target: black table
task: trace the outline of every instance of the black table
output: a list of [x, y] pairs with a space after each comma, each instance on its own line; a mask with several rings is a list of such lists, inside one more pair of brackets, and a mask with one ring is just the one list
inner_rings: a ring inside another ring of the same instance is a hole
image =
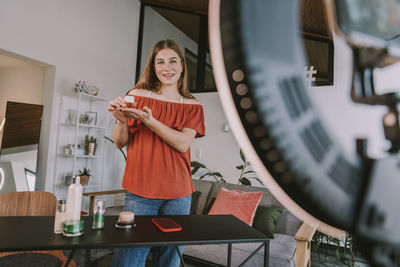
[[144, 246], [169, 246], [215, 244], [228, 244], [228, 266], [231, 266], [231, 249], [233, 243], [246, 243], [259, 242], [263, 243], [245, 262], [264, 246], [264, 266], [268, 266], [269, 248], [269, 239], [264, 235], [232, 215], [192, 215], [180, 216], [169, 216], [182, 227], [182, 231], [165, 233], [152, 224], [151, 219], [156, 216], [136, 216], [136, 229], [119, 229], [114, 226], [118, 216], [106, 216], [104, 230], [91, 230], [93, 216], [83, 216], [82, 218], [85, 222], [84, 234], [79, 237], [65, 237], [53, 233], [54, 217], [48, 216], [0, 217], [0, 251], [52, 250], [63, 249], [79, 249], [137, 247]]

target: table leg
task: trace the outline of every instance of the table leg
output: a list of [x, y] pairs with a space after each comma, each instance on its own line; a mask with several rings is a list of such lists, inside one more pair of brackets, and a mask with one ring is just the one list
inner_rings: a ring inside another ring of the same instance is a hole
[[175, 246], [177, 252], [180, 258], [182, 266], [185, 267], [184, 261], [182, 255], [179, 250], [178, 246]]
[[85, 262], [84, 266], [90, 266], [90, 256], [91, 250], [89, 249], [85, 249]]
[[269, 265], [269, 241], [265, 241], [267, 242], [264, 242], [265, 249], [264, 254], [264, 267], [268, 267]]
[[70, 254], [66, 263], [65, 262], [65, 267], [69, 267], [68, 266], [73, 257], [75, 253], [75, 249], [72, 249], [71, 253]]
[[227, 263], [227, 267], [230, 267], [231, 265], [232, 248], [232, 244], [230, 242], [228, 245], [228, 256]]
[[90, 196], [89, 212], [89, 215], [93, 215], [93, 214], [95, 199], [96, 196]]

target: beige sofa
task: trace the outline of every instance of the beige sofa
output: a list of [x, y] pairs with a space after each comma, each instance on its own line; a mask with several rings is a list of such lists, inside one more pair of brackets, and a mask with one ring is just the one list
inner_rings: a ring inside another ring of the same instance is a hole
[[[274, 239], [270, 239], [269, 262], [269, 266], [275, 266], [279, 267], [290, 266], [295, 266], [296, 258], [296, 241], [294, 237], [301, 225], [303, 223], [288, 211], [285, 208], [280, 217], [275, 229]], [[217, 195], [222, 186], [230, 190], [255, 191], [262, 191], [263, 195], [261, 200], [259, 206], [270, 206], [283, 207], [272, 195], [266, 188], [252, 187], [232, 184], [198, 180], [193, 179], [193, 183], [196, 191], [201, 193], [197, 203], [192, 203], [198, 205], [191, 210], [196, 214], [205, 214], [210, 205]], [[196, 245], [192, 246], [185, 246], [184, 255], [225, 266], [227, 265], [227, 245]], [[262, 244], [260, 243], [232, 244], [232, 266], [237, 266]], [[244, 266], [263, 266], [264, 258], [264, 250], [260, 249]]]

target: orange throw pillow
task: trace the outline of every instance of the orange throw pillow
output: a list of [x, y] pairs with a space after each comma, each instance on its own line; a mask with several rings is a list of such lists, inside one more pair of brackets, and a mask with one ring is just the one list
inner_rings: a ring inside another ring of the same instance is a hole
[[262, 197], [262, 192], [246, 192], [238, 190], [229, 190], [222, 187], [219, 192], [213, 205], [208, 215], [218, 215], [229, 214], [233, 215], [241, 220], [251, 226], [256, 212], [257, 207]]

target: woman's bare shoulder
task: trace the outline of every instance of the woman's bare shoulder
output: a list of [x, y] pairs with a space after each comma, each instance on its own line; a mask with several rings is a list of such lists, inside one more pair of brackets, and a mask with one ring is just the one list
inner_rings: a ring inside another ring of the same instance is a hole
[[127, 94], [128, 95], [145, 96], [149, 95], [148, 94], [148, 90], [142, 89], [135, 88], [131, 89]]
[[201, 105], [201, 104], [197, 99], [193, 98], [185, 98], [184, 101], [184, 103], [189, 104], [196, 104]]

